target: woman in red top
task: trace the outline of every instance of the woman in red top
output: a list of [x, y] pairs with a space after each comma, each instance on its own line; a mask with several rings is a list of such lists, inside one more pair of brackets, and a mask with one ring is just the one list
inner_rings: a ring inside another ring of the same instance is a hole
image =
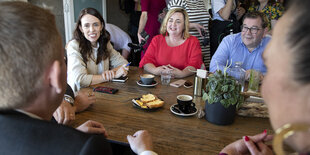
[[153, 74], [158, 75], [164, 71], [170, 71], [174, 77], [178, 78], [182, 78], [194, 74], [189, 70], [195, 70], [201, 67], [203, 63], [202, 60], [202, 55], [201, 51], [200, 44], [197, 38], [189, 35], [189, 19], [187, 14], [185, 10], [180, 8], [176, 8], [169, 11], [166, 16], [161, 27], [160, 32], [161, 34], [154, 37], [145, 55], [141, 61], [139, 66], [144, 68], [147, 71]]

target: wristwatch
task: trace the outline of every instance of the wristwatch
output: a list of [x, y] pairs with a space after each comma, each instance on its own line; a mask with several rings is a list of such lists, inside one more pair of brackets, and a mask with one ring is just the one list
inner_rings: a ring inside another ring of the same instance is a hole
[[64, 100], [69, 103], [73, 106], [74, 106], [74, 99], [70, 96], [66, 94], [64, 96]]

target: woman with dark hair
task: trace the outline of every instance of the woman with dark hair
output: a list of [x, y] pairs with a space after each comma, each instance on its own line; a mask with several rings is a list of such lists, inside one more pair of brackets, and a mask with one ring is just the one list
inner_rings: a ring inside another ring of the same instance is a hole
[[105, 28], [105, 23], [101, 15], [96, 9], [92, 8], [86, 8], [81, 11], [74, 32], [74, 39], [68, 43], [66, 48], [67, 52], [68, 66], [68, 82], [72, 89], [76, 92], [81, 88], [100, 83], [109, 81], [114, 78], [117, 78], [122, 76], [126, 76], [128, 68], [124, 66], [128, 63], [116, 50], [114, 50], [110, 42], [110, 37]]
[[277, 21], [282, 15], [284, 11], [284, 8], [282, 4], [277, 2], [274, 0], [255, 0], [251, 6], [249, 7], [248, 11], [260, 11], [264, 13], [267, 17], [269, 20], [269, 24], [268, 26], [270, 31], [273, 28]]
[[272, 139], [272, 136], [268, 135], [266, 130], [255, 136], [245, 136], [241, 139], [227, 146], [221, 151], [221, 155], [227, 154], [231, 155], [240, 154], [270, 155], [275, 153], [279, 155], [284, 155], [283, 142], [299, 154], [310, 154], [310, 98], [309, 94], [310, 88], [310, 56], [309, 52], [310, 46], [310, 16], [309, 11], [310, 1], [298, 0], [294, 0], [288, 10], [277, 23], [273, 32], [273, 36], [266, 49], [263, 55], [268, 71], [263, 80], [262, 87], [262, 93], [264, 100], [268, 107], [269, 115], [271, 124], [275, 132], [273, 139], [273, 148], [265, 144]]

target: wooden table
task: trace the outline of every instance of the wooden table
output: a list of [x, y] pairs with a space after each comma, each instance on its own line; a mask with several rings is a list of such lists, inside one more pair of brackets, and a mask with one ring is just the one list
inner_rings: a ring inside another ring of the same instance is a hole
[[[109, 134], [109, 139], [123, 142], [127, 142], [126, 135], [135, 133], [135, 131], [143, 129], [148, 130], [153, 136], [154, 151], [160, 154], [218, 154], [224, 146], [240, 138], [245, 135], [253, 135], [262, 132], [266, 128], [269, 134], [272, 130], [268, 119], [244, 117], [237, 116], [233, 124], [226, 126], [219, 126], [211, 124], [203, 118], [199, 119], [197, 116], [189, 117], [183, 117], [177, 116], [170, 112], [170, 106], [176, 103], [176, 96], [182, 94], [193, 95], [193, 88], [186, 88], [182, 87], [178, 88], [162, 85], [158, 76], [154, 79], [160, 84], [152, 88], [148, 88], [139, 86], [135, 83], [139, 79], [139, 75], [143, 73], [143, 70], [136, 67], [130, 67], [129, 80], [125, 83], [103, 83], [98, 85], [110, 87], [118, 88], [119, 92], [113, 95], [111, 94], [96, 93], [97, 101], [89, 108], [84, 112], [77, 114], [76, 121], [72, 123], [75, 127], [90, 119], [103, 123]], [[142, 94], [146, 94], [150, 92], [165, 100], [165, 105], [161, 108], [155, 111], [144, 111], [133, 106], [131, 100], [134, 98], [141, 97]], [[198, 108], [204, 108], [204, 103], [199, 96], [193, 99]], [[185, 79], [194, 82], [194, 75]], [[178, 80], [173, 78], [172, 82]]]

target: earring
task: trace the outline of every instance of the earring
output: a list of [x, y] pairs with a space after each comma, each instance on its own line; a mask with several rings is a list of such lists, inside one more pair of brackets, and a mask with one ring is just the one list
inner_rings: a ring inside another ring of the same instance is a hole
[[275, 133], [277, 133], [276, 134], [273, 141], [273, 146], [274, 150], [277, 155], [285, 155], [285, 153], [283, 149], [283, 141], [290, 136], [296, 133], [297, 132], [304, 132], [309, 131], [310, 127], [310, 125], [306, 124], [286, 124], [280, 128], [277, 129]]

